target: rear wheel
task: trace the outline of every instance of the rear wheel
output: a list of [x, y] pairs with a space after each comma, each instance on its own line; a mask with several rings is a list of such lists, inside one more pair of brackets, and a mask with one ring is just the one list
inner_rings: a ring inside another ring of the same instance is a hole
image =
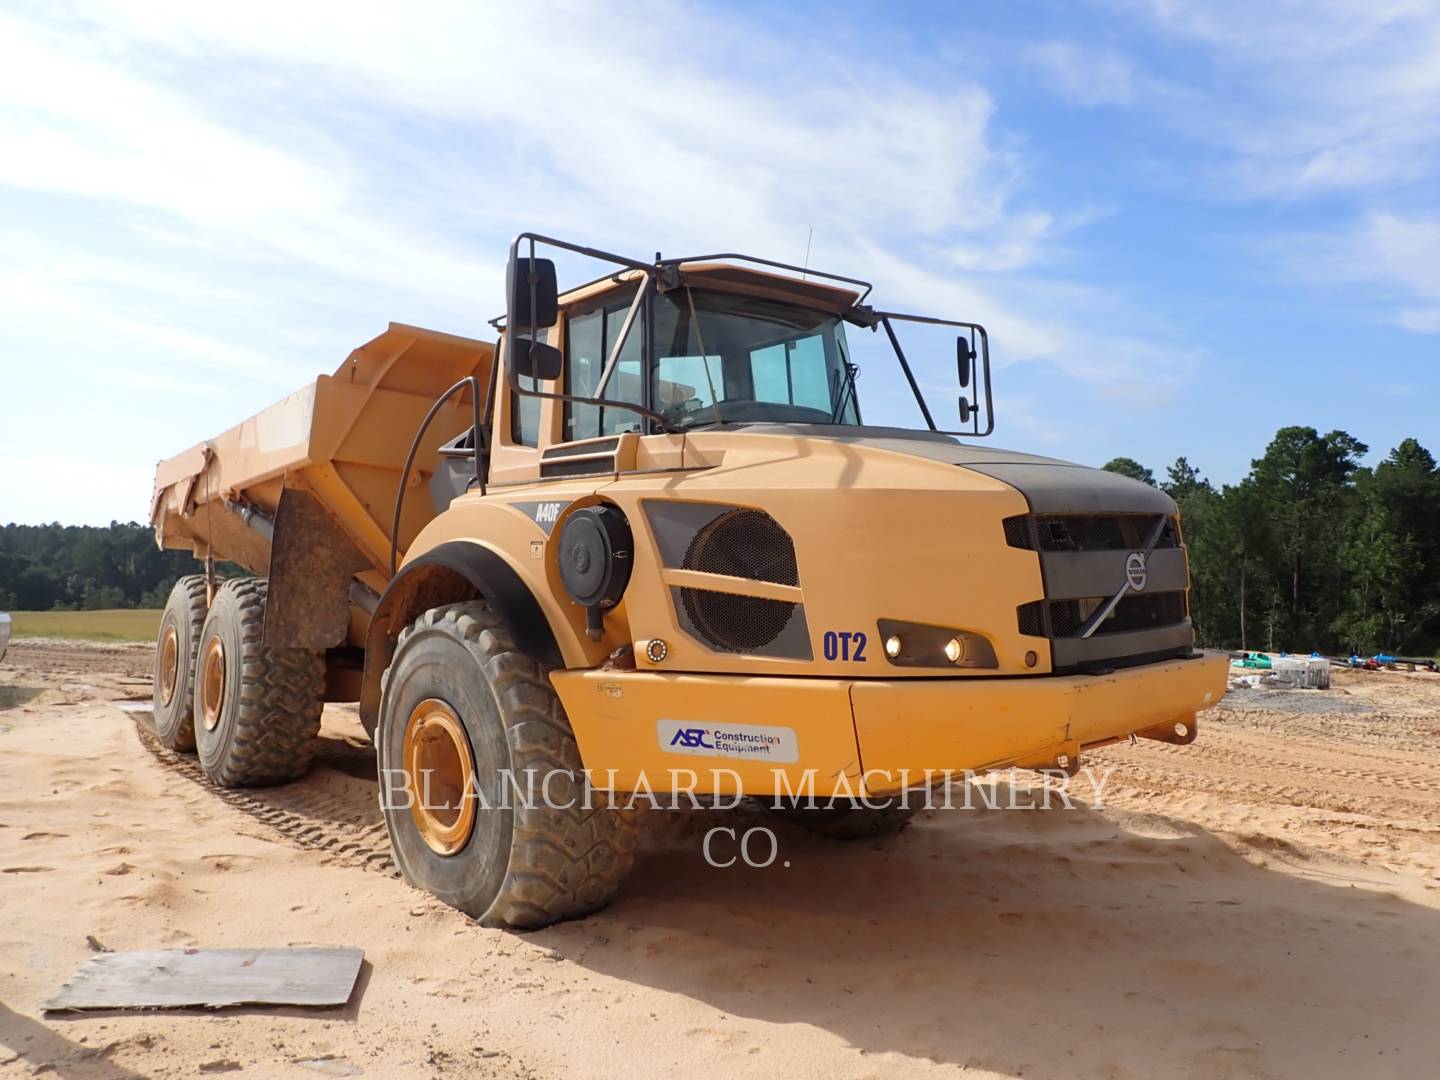
[[194, 702], [193, 683], [198, 647], [206, 612], [206, 584], [203, 575], [190, 575], [179, 579], [172, 590], [163, 613], [157, 642], [153, 683], [153, 716], [156, 733], [162, 744], [176, 751], [193, 751], [195, 747], [193, 706]]
[[529, 929], [595, 912], [610, 899], [631, 867], [637, 831], [633, 812], [609, 808], [603, 792], [590, 793], [587, 808], [580, 756], [569, 722], [543, 668], [519, 650], [489, 605], [479, 600], [430, 610], [403, 632], [385, 678], [376, 741], [382, 787], [382, 803], [396, 861], [407, 881], [487, 925]]
[[201, 632], [194, 689], [194, 733], [201, 765], [211, 781], [222, 787], [261, 786], [286, 782], [303, 774], [310, 764], [323, 706], [325, 668], [322, 655], [298, 649], [267, 648], [262, 644], [267, 583], [264, 579], [250, 578], [229, 580], [217, 593]]

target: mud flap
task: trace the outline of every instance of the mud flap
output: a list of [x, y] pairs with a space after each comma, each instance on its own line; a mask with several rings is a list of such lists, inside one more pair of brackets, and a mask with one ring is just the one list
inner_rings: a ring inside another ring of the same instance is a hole
[[349, 586], [355, 574], [374, 567], [311, 494], [301, 489], [287, 488], [281, 494], [275, 519], [268, 574], [269, 584], [263, 638], [266, 647], [303, 649], [316, 652], [344, 644], [349, 631]]

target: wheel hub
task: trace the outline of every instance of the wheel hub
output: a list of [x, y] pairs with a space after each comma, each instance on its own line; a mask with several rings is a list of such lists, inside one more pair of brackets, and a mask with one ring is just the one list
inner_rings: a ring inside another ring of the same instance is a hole
[[206, 730], [214, 731], [221, 716], [225, 687], [225, 656], [223, 643], [218, 635], [213, 635], [206, 644], [203, 658], [201, 682], [202, 694], [202, 717]]
[[438, 699], [425, 699], [412, 710], [406, 725], [403, 748], [403, 763], [412, 819], [422, 839], [437, 854], [448, 856], [460, 851], [469, 840], [475, 821], [474, 774], [473, 756], [463, 723], [449, 705]]
[[161, 643], [158, 665], [159, 680], [162, 705], [169, 706], [173, 698], [178, 684], [179, 662], [178, 632], [175, 626], [171, 625], [166, 627]]

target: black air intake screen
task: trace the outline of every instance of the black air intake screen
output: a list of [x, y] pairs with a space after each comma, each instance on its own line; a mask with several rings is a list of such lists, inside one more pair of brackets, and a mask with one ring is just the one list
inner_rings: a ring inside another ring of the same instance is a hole
[[[691, 631], [715, 649], [727, 652], [772, 655], [793, 655], [809, 651], [800, 604], [700, 588], [680, 588], [678, 599]], [[790, 536], [770, 515], [758, 510], [734, 509], [718, 516], [696, 532], [684, 554], [682, 569], [799, 587], [797, 556]], [[794, 626], [784, 643], [779, 640]]]
[[790, 623], [798, 605], [788, 602], [706, 590], [685, 588], [680, 590], [682, 603], [694, 631], [717, 650], [740, 653], [759, 653], [777, 639]]
[[687, 550], [682, 565], [683, 569], [732, 576], [797, 587], [799, 583], [796, 555], [792, 539], [775, 520], [762, 511], [737, 509], [722, 515], [696, 533]]
[[[684, 556], [683, 569], [799, 587], [798, 566], [792, 539], [773, 518], [761, 511], [738, 509], [719, 516], [695, 534]], [[798, 605], [789, 602], [686, 587], [680, 590], [681, 602], [696, 633], [716, 649], [732, 652], [758, 652], [775, 641], [790, 623]]]
[[800, 584], [795, 544], [782, 525], [764, 511], [732, 505], [664, 499], [646, 499], [642, 503], [664, 567], [715, 577], [711, 580], [670, 588], [677, 621], [684, 632], [714, 651], [809, 661], [814, 658], [803, 604], [786, 600], [738, 595], [724, 577], [798, 588]]

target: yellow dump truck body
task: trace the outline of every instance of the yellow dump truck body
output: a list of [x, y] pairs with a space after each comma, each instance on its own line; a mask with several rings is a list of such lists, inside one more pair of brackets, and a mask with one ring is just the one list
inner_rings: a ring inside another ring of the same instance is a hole
[[[257, 574], [275, 576], [273, 545], [264, 528], [255, 528], [254, 512], [266, 523], [276, 523], [286, 491], [310, 495], [354, 564], [352, 574], [378, 593], [389, 576], [391, 517], [405, 455], [424, 415], [443, 391], [468, 375], [487, 385], [494, 356], [493, 344], [392, 322], [384, 333], [353, 351], [338, 369], [210, 440], [157, 465], [150, 519], [160, 544], [236, 563]], [[441, 407], [419, 447], [408, 483], [415, 496], [406, 499], [398, 531], [401, 552], [436, 512], [423, 486], [438, 464], [437, 448], [471, 426], [474, 414], [469, 391], [461, 391]], [[353, 639], [363, 641], [363, 624]]]

